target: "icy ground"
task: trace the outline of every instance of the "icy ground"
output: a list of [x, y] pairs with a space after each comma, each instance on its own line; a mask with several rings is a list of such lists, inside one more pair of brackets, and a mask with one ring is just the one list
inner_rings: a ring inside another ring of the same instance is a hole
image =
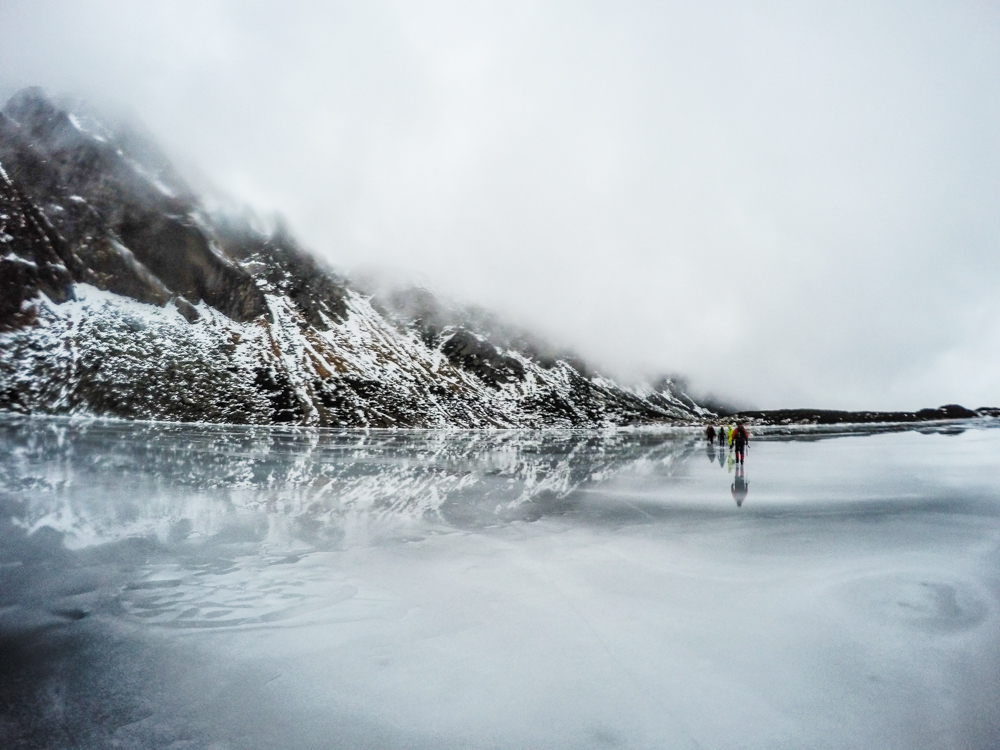
[[981, 421], [918, 432], [826, 434], [813, 430], [754, 438], [745, 468], [748, 493], [739, 508], [734, 499], [737, 469], [691, 431], [534, 432], [281, 430], [1, 417], [0, 433], [0, 747], [93, 748], [996, 748], [1000, 743], [1000, 431]]

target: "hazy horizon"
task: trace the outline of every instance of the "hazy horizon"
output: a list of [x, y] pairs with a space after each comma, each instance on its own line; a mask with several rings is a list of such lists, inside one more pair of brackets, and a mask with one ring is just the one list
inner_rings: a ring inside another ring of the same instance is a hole
[[147, 7], [123, 2], [13, 2], [0, 6], [0, 100], [31, 84], [132, 112], [196, 184], [212, 185], [264, 215], [282, 215], [302, 243], [347, 275], [373, 269], [426, 286], [455, 301], [479, 304], [626, 379], [673, 372], [689, 379], [695, 392], [762, 408], [913, 409], [941, 404], [1000, 405], [1000, 220], [995, 207], [1000, 196], [1000, 8], [985, 3], [843, 4], [835, 8], [778, 3], [648, 4], [288, 3], [178, 2]]

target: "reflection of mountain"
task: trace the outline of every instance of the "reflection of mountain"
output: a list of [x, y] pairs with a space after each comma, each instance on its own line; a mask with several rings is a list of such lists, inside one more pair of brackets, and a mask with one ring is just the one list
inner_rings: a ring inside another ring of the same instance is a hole
[[265, 525], [249, 534], [255, 540], [277, 533], [310, 542], [339, 537], [362, 515], [367, 523], [405, 524], [419, 519], [461, 528], [562, 512], [573, 489], [635, 469], [671, 475], [698, 446], [694, 439], [639, 432], [505, 431], [327, 431], [100, 422], [75, 422], [10, 416], [0, 419], [0, 433], [14, 460], [0, 464], [3, 491], [29, 500], [25, 523], [33, 527], [48, 525], [74, 536], [77, 544], [147, 532], [163, 539], [214, 534], [246, 513]]
[[[309, 559], [329, 551], [459, 529], [470, 529], [567, 513], [577, 507], [576, 489], [631, 472], [666, 479], [676, 474], [700, 446], [691, 438], [639, 432], [316, 431], [257, 427], [222, 427], [83, 421], [0, 416], [0, 441], [8, 455], [0, 464], [0, 489], [11, 524], [0, 529], [0, 544], [17, 553], [18, 545], [44, 543], [47, 557], [70, 566], [68, 555], [116, 557], [100, 551], [125, 543], [133, 565], [142, 560], [141, 570], [116, 573], [119, 594], [102, 593], [131, 616], [152, 624], [185, 628], [254, 626], [308, 614], [354, 596], [349, 581], [330, 589], [329, 570], [310, 567]], [[84, 596], [58, 594], [48, 611], [91, 611], [99, 592]], [[60, 593], [64, 588], [50, 570], [43, 587]], [[12, 568], [5, 573], [12, 586], [21, 574]]]
[[103, 122], [80, 105], [54, 102], [36, 88], [14, 95], [0, 113], [0, 409], [22, 413], [93, 414], [130, 418], [250, 424], [282, 423], [333, 426], [591, 427], [688, 419], [704, 412], [671, 382], [630, 390], [598, 376], [582, 363], [474, 311], [449, 310], [426, 291], [396, 291], [371, 299], [307, 255], [284, 228], [265, 229], [255, 217], [210, 212], [147, 135], [131, 127]]

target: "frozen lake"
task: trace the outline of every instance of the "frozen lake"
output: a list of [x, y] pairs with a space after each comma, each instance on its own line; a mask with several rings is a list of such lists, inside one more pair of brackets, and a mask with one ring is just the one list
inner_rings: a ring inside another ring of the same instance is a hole
[[987, 421], [905, 432], [755, 435], [743, 475], [693, 431], [531, 432], [351, 432], [88, 422], [6, 416], [0, 420], [0, 742], [3, 748], [837, 748], [997, 748], [1000, 736], [1000, 430]]

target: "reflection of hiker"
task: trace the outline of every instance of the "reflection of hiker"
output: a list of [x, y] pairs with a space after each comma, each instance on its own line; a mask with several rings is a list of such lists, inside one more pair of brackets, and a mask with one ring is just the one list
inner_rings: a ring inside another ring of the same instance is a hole
[[706, 427], [705, 434], [707, 442], [711, 444], [714, 443], [716, 435], [714, 427], [711, 424]]
[[718, 461], [720, 468], [725, 465], [726, 455], [726, 451], [720, 449], [718, 456]]
[[716, 458], [716, 453], [715, 449], [714, 436], [712, 441], [711, 439], [706, 445], [706, 454], [710, 462], [714, 462]]
[[744, 462], [745, 450], [749, 440], [749, 435], [743, 423], [739, 422], [736, 428], [733, 432], [732, 440], [736, 455], [736, 459], [742, 464]]
[[737, 465], [736, 474], [734, 478], [734, 482], [731, 487], [731, 493], [738, 507], [742, 507], [741, 506], [748, 493], [749, 484], [746, 480], [744, 472], [744, 466], [742, 464]]

